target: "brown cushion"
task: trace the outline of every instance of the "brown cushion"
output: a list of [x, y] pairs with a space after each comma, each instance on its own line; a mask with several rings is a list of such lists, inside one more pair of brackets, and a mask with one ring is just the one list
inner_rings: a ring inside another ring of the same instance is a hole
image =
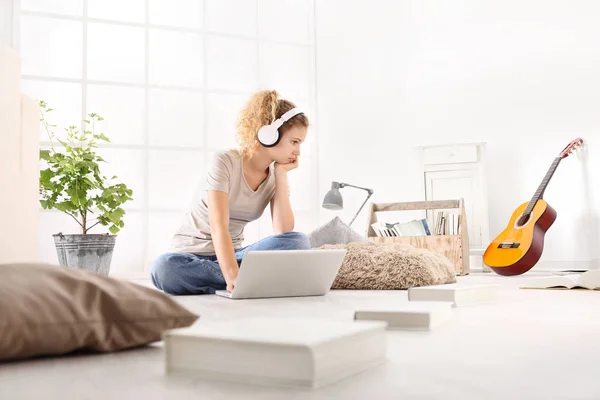
[[352, 243], [345, 245], [327, 245], [319, 247], [323, 249], [346, 248], [347, 252], [342, 265], [332, 285], [332, 289], [356, 289], [379, 290], [407, 289], [411, 287], [443, 284], [456, 282], [456, 275], [454, 266], [450, 260], [444, 256], [426, 249], [395, 243], [383, 244], [368, 242], [370, 243]]
[[189, 326], [199, 318], [179, 304], [170, 296], [152, 288], [85, 271], [44, 264], [0, 264], [0, 360], [17, 359], [45, 355], [60, 355], [77, 350], [103, 352], [114, 351], [138, 346], [161, 340], [163, 330]]

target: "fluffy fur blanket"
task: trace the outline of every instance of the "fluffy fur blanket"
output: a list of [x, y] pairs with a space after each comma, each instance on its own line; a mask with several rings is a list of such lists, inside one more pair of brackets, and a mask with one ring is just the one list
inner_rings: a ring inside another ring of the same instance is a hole
[[358, 289], [381, 290], [407, 289], [411, 287], [443, 284], [456, 282], [456, 274], [453, 264], [444, 256], [426, 249], [400, 244], [382, 244], [369, 242], [329, 245], [322, 245], [319, 249], [332, 249], [347, 248], [347, 253], [331, 289]]

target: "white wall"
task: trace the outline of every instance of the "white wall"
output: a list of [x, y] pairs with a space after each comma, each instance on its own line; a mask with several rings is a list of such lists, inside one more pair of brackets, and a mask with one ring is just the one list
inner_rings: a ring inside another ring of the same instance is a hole
[[11, 0], [0, 0], [0, 43], [8, 45], [15, 48], [16, 40], [14, 33], [13, 26], [14, 21], [13, 15], [14, 7], [18, 6], [18, 2]]
[[[566, 3], [531, 0], [495, 2], [465, 1], [410, 1], [374, 0], [368, 4], [363, 1], [345, 1], [343, 8], [336, 2], [316, 0], [317, 107], [319, 127], [319, 146], [320, 198], [324, 195], [332, 179], [373, 188], [375, 202], [423, 199], [415, 145], [481, 141], [487, 142], [487, 171], [491, 236], [498, 235], [515, 207], [531, 197], [555, 156], [573, 137], [582, 136], [587, 143], [586, 153], [563, 160], [544, 197], [558, 212], [558, 219], [550, 229], [540, 265], [559, 268], [600, 267], [600, 158], [594, 154], [600, 146], [600, 23], [600, 3], [591, 0]], [[348, 221], [362, 201], [363, 193], [345, 188], [344, 197], [348, 205], [342, 214]], [[367, 214], [363, 211], [353, 227], [363, 232]], [[335, 213], [321, 210], [320, 221], [328, 221]]]
[[[48, 117], [60, 127], [76, 125], [91, 111], [104, 116], [103, 131], [113, 141], [98, 151], [109, 163], [102, 171], [109, 176], [115, 175], [134, 190], [134, 201], [126, 205], [125, 228], [119, 233], [111, 268], [112, 275], [147, 276], [150, 263], [157, 255], [168, 250], [172, 235], [192, 201], [203, 188], [207, 163], [214, 152], [233, 147], [237, 114], [251, 93], [263, 89], [277, 89], [281, 94], [314, 115], [314, 13], [312, 0], [191, 0], [177, 1], [161, 0], [111, 1], [89, 0], [50, 2], [43, 0], [22, 0], [20, 12], [20, 51], [23, 58], [23, 92], [47, 101], [56, 111]], [[303, 147], [302, 168], [290, 173], [291, 197], [297, 212], [298, 230], [314, 228], [318, 214], [317, 187], [311, 184], [317, 177], [315, 147], [316, 133], [311, 133]], [[55, 211], [42, 211], [40, 236], [41, 260], [57, 263], [57, 259], [51, 234], [59, 233], [79, 233], [77, 224], [66, 215]], [[247, 244], [273, 233], [268, 218], [250, 224], [246, 232]], [[90, 233], [106, 233], [106, 228], [97, 226]], [[48, 146], [48, 137], [42, 132], [42, 145]]]

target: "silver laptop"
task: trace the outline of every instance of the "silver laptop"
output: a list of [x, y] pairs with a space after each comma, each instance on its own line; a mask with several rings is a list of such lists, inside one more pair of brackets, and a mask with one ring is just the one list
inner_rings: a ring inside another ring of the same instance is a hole
[[225, 290], [215, 291], [217, 295], [235, 299], [263, 298], [325, 295], [331, 287], [346, 254], [346, 249], [329, 249], [327, 250], [284, 250], [250, 251], [244, 254], [235, 286], [231, 293]]

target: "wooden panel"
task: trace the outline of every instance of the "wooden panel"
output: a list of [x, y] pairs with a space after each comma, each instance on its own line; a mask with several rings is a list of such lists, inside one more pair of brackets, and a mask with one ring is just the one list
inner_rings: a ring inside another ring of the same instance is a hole
[[453, 263], [458, 274], [463, 274], [463, 256], [462, 239], [461, 235], [433, 235], [431, 236], [416, 236], [394, 237], [370, 237], [369, 240], [375, 243], [398, 243], [410, 245], [420, 248], [425, 248], [433, 252], [439, 253], [445, 256]]
[[413, 202], [391, 203], [378, 203], [374, 204], [373, 212], [393, 211], [414, 210], [443, 209], [451, 209], [459, 207], [459, 200], [440, 200], [438, 201], [421, 201]]
[[460, 274], [463, 275], [470, 273], [470, 260], [469, 241], [468, 224], [467, 217], [465, 211], [464, 201], [462, 198], [460, 201], [460, 212], [459, 216], [460, 220], [459, 223], [460, 227], [459, 232], [461, 240], [462, 262], [461, 270]]
[[0, 158], [1, 162], [0, 176], [0, 242], [2, 249], [0, 253], [0, 263], [25, 262], [37, 262], [39, 258], [38, 246], [39, 202], [39, 110], [36, 101], [21, 96], [21, 59], [18, 52], [0, 42]]

